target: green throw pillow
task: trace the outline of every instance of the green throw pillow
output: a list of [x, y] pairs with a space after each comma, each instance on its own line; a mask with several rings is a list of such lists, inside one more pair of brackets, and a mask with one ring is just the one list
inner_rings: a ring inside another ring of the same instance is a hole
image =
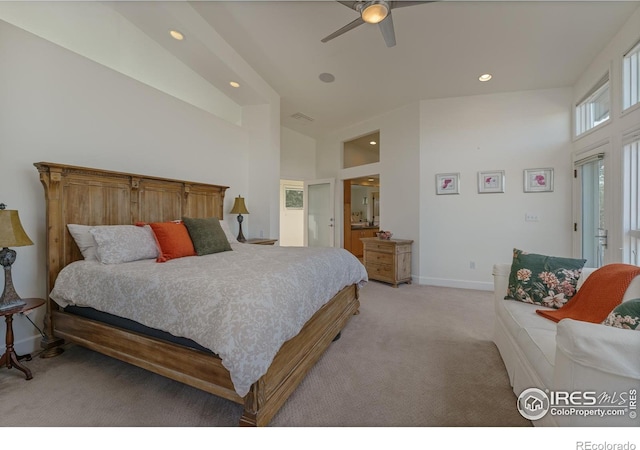
[[222, 252], [232, 250], [228, 240], [217, 218], [193, 218], [183, 217], [183, 221], [190, 235], [195, 250], [198, 256]]
[[559, 309], [575, 295], [577, 283], [580, 276], [586, 260], [548, 256], [524, 252], [514, 248], [513, 258], [506, 299], [512, 299], [528, 303]]
[[603, 324], [609, 326], [626, 329], [636, 330], [640, 331], [640, 298], [626, 301], [622, 303], [615, 308], [602, 323]]

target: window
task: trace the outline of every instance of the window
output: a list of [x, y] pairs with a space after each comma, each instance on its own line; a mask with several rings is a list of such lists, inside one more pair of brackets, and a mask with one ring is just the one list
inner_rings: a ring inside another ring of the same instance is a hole
[[576, 106], [575, 114], [576, 124], [576, 137], [609, 119], [610, 111], [610, 99], [609, 74], [602, 78]]
[[640, 209], [638, 203], [640, 200], [640, 129], [626, 137], [624, 148], [624, 191], [623, 198], [624, 204], [623, 221], [624, 232], [623, 241], [623, 262], [636, 265], [640, 265]]
[[380, 132], [375, 132], [368, 135], [357, 138], [343, 143], [343, 169], [369, 164], [380, 162]]
[[623, 59], [623, 111], [640, 102], [640, 42], [638, 42], [633, 49], [626, 54]]

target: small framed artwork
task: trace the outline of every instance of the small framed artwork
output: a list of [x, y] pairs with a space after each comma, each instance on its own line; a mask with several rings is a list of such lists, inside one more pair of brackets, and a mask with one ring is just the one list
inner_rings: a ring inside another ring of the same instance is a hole
[[285, 209], [303, 209], [303, 189], [296, 187], [285, 187]]
[[495, 171], [486, 171], [478, 172], [478, 193], [505, 193], [505, 172], [501, 170], [497, 170]]
[[436, 194], [440, 195], [449, 194], [459, 194], [459, 180], [460, 176], [459, 173], [444, 173], [442, 174], [436, 174]]
[[553, 168], [542, 168], [540, 169], [524, 169], [524, 192], [530, 193], [541, 192], [553, 192]]

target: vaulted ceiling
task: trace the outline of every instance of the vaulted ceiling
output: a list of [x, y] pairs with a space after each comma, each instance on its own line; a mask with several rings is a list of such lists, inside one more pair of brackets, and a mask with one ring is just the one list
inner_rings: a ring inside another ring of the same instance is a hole
[[[614, 36], [640, 3], [630, 1], [466, 1], [446, 0], [392, 10], [397, 43], [395, 47], [387, 48], [377, 25], [364, 24], [326, 43], [321, 43], [321, 39], [357, 18], [359, 14], [337, 1], [211, 1], [179, 2], [195, 11], [204, 24], [213, 28], [281, 97], [281, 124], [310, 136], [319, 136], [330, 130], [356, 123], [410, 103], [425, 99], [572, 86], [593, 59]], [[170, 13], [162, 7], [163, 2], [118, 2], [118, 11], [150, 35], [161, 34], [166, 37], [167, 27], [179, 27], [187, 38], [179, 44], [170, 46], [171, 51], [214, 84], [226, 84], [229, 80], [219, 73], [206, 73], [217, 69], [201, 60], [210, 56], [200, 52], [202, 46], [190, 37], [190, 23], [172, 24]], [[251, 96], [240, 87], [230, 93], [240, 104], [252, 102]], [[328, 83], [319, 79], [322, 73], [332, 74], [336, 80]], [[492, 73], [493, 80], [483, 83], [477, 78], [484, 73]], [[291, 117], [297, 113], [311, 119]]]

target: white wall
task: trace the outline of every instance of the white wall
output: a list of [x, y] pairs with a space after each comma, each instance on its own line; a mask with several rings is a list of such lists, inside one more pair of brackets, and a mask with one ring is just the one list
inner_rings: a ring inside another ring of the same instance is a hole
[[[557, 89], [421, 101], [420, 200], [420, 283], [486, 289], [492, 289], [491, 265], [500, 262], [510, 262], [514, 247], [530, 252], [571, 257], [571, 237], [570, 120], [571, 88]], [[523, 193], [523, 169], [554, 168], [555, 190], [549, 193]], [[477, 194], [477, 171], [506, 170], [506, 193]], [[460, 195], [435, 195], [436, 173], [460, 172]], [[539, 222], [524, 222], [527, 211], [538, 215]], [[475, 269], [470, 268], [471, 262], [475, 263]]]
[[[412, 262], [412, 276], [417, 277], [419, 273], [418, 245], [419, 239], [419, 198], [422, 187], [420, 177], [420, 154], [419, 103], [416, 102], [374, 118], [368, 121], [339, 130], [318, 142], [317, 174], [318, 178], [333, 178], [341, 180], [376, 174], [380, 174], [380, 228], [393, 232], [396, 238], [415, 240]], [[380, 130], [380, 162], [341, 170], [343, 142]], [[343, 224], [343, 183], [336, 184], [336, 224]], [[336, 246], [343, 246], [342, 226], [336, 226]]]
[[281, 177], [290, 180], [310, 180], [316, 178], [316, 140], [289, 128], [285, 127], [281, 127], [281, 140], [280, 169]]
[[[570, 110], [571, 88], [421, 101], [360, 124], [343, 129], [318, 143], [318, 178], [335, 177], [339, 180], [380, 173], [380, 228], [391, 230], [397, 238], [413, 239], [412, 276], [418, 283], [480, 289], [492, 289], [491, 268], [495, 262], [510, 262], [513, 246], [532, 252], [571, 256]], [[380, 163], [340, 170], [342, 142], [380, 128]], [[555, 171], [555, 189], [553, 193], [523, 193], [523, 169], [553, 167]], [[506, 192], [502, 194], [477, 194], [477, 174], [478, 170], [506, 170]], [[435, 174], [443, 172], [461, 172], [461, 195], [437, 196], [435, 192]], [[336, 221], [341, 224], [342, 186], [338, 182]], [[539, 222], [524, 222], [526, 212], [537, 214]], [[340, 228], [335, 238], [342, 243]], [[475, 269], [470, 269], [470, 261], [475, 263]]]
[[296, 186], [304, 189], [304, 180], [313, 180], [316, 176], [316, 140], [286, 127], [281, 127], [280, 171], [282, 179], [280, 183], [280, 227], [279, 246], [304, 246], [304, 210], [287, 210], [284, 206], [284, 186]]
[[[113, 6], [94, 1], [66, 2], [5, 1], [0, 4], [0, 18], [19, 27], [70, 50], [201, 108], [235, 124], [240, 124], [242, 108], [154, 40], [119, 14]], [[173, 41], [167, 36], [168, 45], [181, 45], [177, 41]]]
[[[0, 21], [0, 152], [0, 165], [4, 171], [0, 200], [19, 212], [25, 229], [36, 245], [17, 248], [18, 256], [13, 268], [13, 279], [17, 292], [23, 297], [45, 297], [45, 206], [43, 190], [33, 162], [46, 161], [226, 185], [225, 211], [231, 210], [234, 196], [246, 195], [251, 214], [248, 218], [247, 235], [252, 235], [255, 229], [263, 229], [266, 236], [278, 229], [279, 177], [279, 104], [253, 107], [246, 113], [246, 127], [240, 127], [119, 73], [4, 22]], [[36, 332], [27, 321], [18, 317], [14, 323], [18, 353], [37, 349]], [[42, 320], [44, 307], [35, 313], [36, 323]]]

